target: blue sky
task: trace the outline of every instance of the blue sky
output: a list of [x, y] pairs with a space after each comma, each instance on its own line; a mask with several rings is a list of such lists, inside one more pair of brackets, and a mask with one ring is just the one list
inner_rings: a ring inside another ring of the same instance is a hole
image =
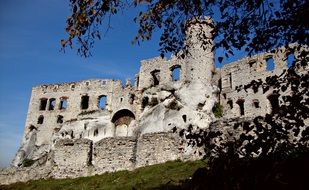
[[131, 41], [136, 33], [136, 26], [132, 21], [135, 12], [130, 10], [120, 14], [111, 20], [113, 28], [104, 36], [102, 40], [96, 42], [92, 57], [86, 59], [77, 55], [75, 50], [67, 49], [66, 53], [60, 53], [60, 39], [66, 37], [64, 30], [66, 17], [69, 15], [69, 8], [68, 1], [60, 0], [33, 0], [29, 1], [15, 0], [0, 1], [0, 2], [0, 167], [7, 167], [14, 156], [21, 142], [32, 87], [40, 84], [44, 84], [76, 81], [95, 78], [107, 78], [124, 80], [128, 78], [133, 79], [139, 68], [140, 60], [158, 56], [158, 37], [156, 34], [152, 41], [145, 42], [140, 45], [131, 45]]

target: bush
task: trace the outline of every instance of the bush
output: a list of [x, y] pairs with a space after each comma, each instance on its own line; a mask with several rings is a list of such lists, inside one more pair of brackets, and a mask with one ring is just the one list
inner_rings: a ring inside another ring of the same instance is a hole
[[216, 118], [221, 118], [223, 115], [223, 107], [220, 103], [216, 102], [212, 109], [213, 112]]

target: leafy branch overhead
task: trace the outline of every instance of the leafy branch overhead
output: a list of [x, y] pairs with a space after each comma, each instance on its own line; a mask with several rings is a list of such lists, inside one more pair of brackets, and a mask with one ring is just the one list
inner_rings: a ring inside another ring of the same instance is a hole
[[66, 30], [67, 38], [60, 41], [64, 51], [67, 46], [76, 48], [79, 55], [87, 57], [91, 55], [91, 50], [94, 46], [94, 42], [102, 37], [100, 34], [103, 30], [108, 30], [111, 26], [110, 18], [121, 11], [128, 11], [128, 9], [134, 9], [143, 10], [133, 19], [139, 28], [132, 42], [137, 43], [147, 40], [150, 40], [155, 30], [160, 32], [160, 53], [164, 54], [169, 52], [176, 53], [184, 47], [185, 31], [186, 22], [193, 18], [201, 18], [205, 16], [209, 16], [214, 19], [215, 23], [214, 37], [215, 43], [215, 48], [223, 48], [225, 57], [233, 56], [233, 50], [244, 48], [250, 54], [265, 51], [292, 43], [308, 44], [309, 28], [309, 20], [304, 18], [309, 18], [309, 2], [305, 0], [255, 0], [251, 1], [241, 0], [222, 0], [218, 1], [212, 0], [137, 0], [133, 1], [119, 0], [70, 0], [71, 14], [67, 19]]

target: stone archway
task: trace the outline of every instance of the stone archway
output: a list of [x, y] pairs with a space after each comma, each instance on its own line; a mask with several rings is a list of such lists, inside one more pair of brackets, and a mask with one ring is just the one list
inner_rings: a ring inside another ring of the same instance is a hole
[[131, 121], [135, 120], [135, 116], [133, 112], [127, 109], [123, 109], [118, 111], [113, 115], [112, 120], [111, 120], [115, 127], [115, 136], [128, 136], [128, 128], [131, 122]]

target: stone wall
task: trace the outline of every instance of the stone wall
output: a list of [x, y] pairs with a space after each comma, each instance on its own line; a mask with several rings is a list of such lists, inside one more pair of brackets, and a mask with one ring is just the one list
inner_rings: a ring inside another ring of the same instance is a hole
[[80, 139], [76, 140], [66, 139], [62, 139], [55, 143], [54, 150], [53, 159], [55, 166], [53, 167], [58, 168], [53, 171], [53, 177], [58, 178], [71, 177], [78, 176], [81, 174], [87, 173], [85, 169], [90, 165], [91, 165], [92, 157], [92, 141], [87, 139]]
[[51, 157], [51, 161], [44, 165], [34, 165], [30, 167], [5, 169], [0, 171], [0, 184], [7, 184], [24, 181], [34, 180], [44, 178], [65, 178], [69, 177], [74, 178], [76, 177], [87, 176], [122, 170], [132, 170], [139, 167], [156, 164], [163, 163], [170, 160], [191, 160], [201, 158], [196, 156], [197, 148], [193, 147], [189, 147], [183, 139], [179, 137], [178, 132], [174, 133], [155, 133], [142, 135], [138, 138], [130, 137], [120, 137], [106, 138], [93, 144], [91, 140], [85, 139], [71, 140], [73, 139], [62, 139], [56, 142], [55, 145], [50, 153]]
[[132, 170], [135, 166], [135, 158], [136, 152], [135, 148], [137, 142], [135, 138], [131, 137], [115, 137], [113, 138], [106, 138], [94, 144], [93, 155], [93, 164], [96, 169], [96, 173], [110, 172], [120, 170]]
[[168, 133], [170, 134], [164, 133], [157, 133], [155, 134], [146, 134], [139, 138], [137, 146], [136, 167], [140, 167], [159, 163], [163, 163], [170, 160], [182, 159], [185, 146], [186, 146], [184, 140], [181, 139], [178, 135], [179, 134]]
[[[232, 63], [223, 66], [220, 72], [221, 78], [218, 85], [220, 88], [220, 102], [224, 108], [224, 117], [228, 118], [245, 117], [250, 117], [264, 115], [272, 111], [272, 107], [271, 103], [272, 99], [269, 99], [271, 95], [278, 95], [271, 90], [264, 91], [261, 85], [260, 86], [256, 85], [265, 82], [266, 78], [274, 75], [280, 76], [284, 70], [288, 69], [289, 63], [293, 60], [289, 60], [288, 55], [293, 56], [296, 61], [299, 57], [299, 52], [295, 51], [291, 53], [284, 48], [279, 48], [277, 50], [256, 55], [251, 57], [247, 57]], [[245, 89], [244, 87], [250, 83], [257, 86], [256, 89], [252, 88]], [[304, 72], [304, 69], [299, 69], [298, 72]], [[299, 47], [301, 50], [308, 47]], [[291, 48], [299, 46], [294, 44]], [[280, 97], [278, 97], [278, 101], [280, 101]]]

